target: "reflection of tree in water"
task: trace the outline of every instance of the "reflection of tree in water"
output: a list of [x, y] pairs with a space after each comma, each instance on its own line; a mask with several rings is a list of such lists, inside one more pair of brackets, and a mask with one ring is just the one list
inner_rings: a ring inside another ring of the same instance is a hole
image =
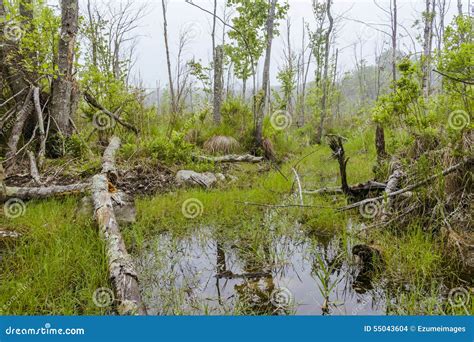
[[[236, 297], [236, 309], [239, 313], [251, 315], [263, 315], [278, 314], [283, 309], [273, 303], [271, 299], [272, 294], [275, 290], [274, 278], [272, 273], [271, 250], [271, 244], [269, 238], [257, 246], [253, 245], [252, 248], [240, 240], [237, 256], [241, 262], [242, 266], [242, 273], [233, 273], [232, 270], [227, 269], [225, 252], [221, 243], [217, 242], [216, 278], [217, 278], [216, 284], [220, 305], [222, 302], [220, 284], [220, 279], [238, 279], [242, 282], [234, 286]], [[254, 253], [255, 248], [259, 249], [260, 253]]]

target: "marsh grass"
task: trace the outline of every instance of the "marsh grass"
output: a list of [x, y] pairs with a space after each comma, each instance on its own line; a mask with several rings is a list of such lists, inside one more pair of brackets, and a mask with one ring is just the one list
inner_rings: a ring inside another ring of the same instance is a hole
[[27, 203], [24, 216], [13, 219], [0, 217], [1, 226], [21, 232], [22, 236], [17, 242], [6, 244], [1, 264], [0, 301], [3, 314], [33, 315], [40, 314], [48, 315], [53, 314], [67, 315], [78, 314], [102, 314], [106, 312], [93, 304], [92, 295], [97, 288], [109, 286], [107, 282], [108, 274], [103, 245], [99, 239], [97, 230], [91, 222], [92, 217], [75, 217], [76, 197], [63, 200], [52, 200]]
[[[167, 236], [171, 240], [161, 249], [155, 250], [154, 260], [157, 269], [165, 269], [168, 254], [180, 249], [180, 241], [195, 237], [196, 232], [206, 229], [210, 234], [198, 237], [203, 245], [216, 240], [233, 249], [237, 256], [255, 268], [284, 264], [289, 261], [288, 250], [270, 247], [280, 239], [297, 239], [302, 233], [316, 248], [325, 247], [336, 237], [341, 241], [341, 252], [345, 263], [352, 263], [350, 247], [359, 240], [353, 231], [347, 229], [350, 218], [353, 226], [361, 219], [356, 211], [349, 213], [338, 213], [333, 208], [346, 204], [343, 196], [304, 196], [304, 204], [314, 208], [272, 208], [242, 203], [247, 202], [262, 204], [296, 204], [298, 200], [291, 168], [296, 167], [305, 190], [340, 185], [337, 163], [330, 157], [330, 149], [323, 145], [303, 148], [277, 169], [268, 170], [268, 165], [235, 165], [224, 170], [222, 166], [209, 163], [185, 164], [190, 169], [230, 173], [238, 178], [236, 182], [206, 191], [198, 189], [180, 189], [150, 198], [136, 198], [137, 222], [129, 227], [121, 227], [128, 248], [135, 257], [151, 248], [151, 243]], [[97, 308], [92, 301], [93, 292], [100, 287], [109, 287], [105, 251], [91, 217], [76, 213], [78, 198], [29, 202], [24, 216], [12, 220], [0, 215], [0, 227], [19, 231], [23, 236], [17, 241], [3, 246], [1, 263], [0, 302], [3, 314], [106, 314], [110, 308]], [[442, 251], [443, 241], [435, 232], [431, 233], [415, 224], [409, 226], [372, 231], [367, 240], [377, 242], [383, 252], [382, 273], [374, 275], [374, 283], [381, 279], [387, 279], [380, 284], [386, 289], [387, 313], [412, 314], [465, 314], [465, 308], [450, 306], [445, 299], [450, 289], [442, 284], [448, 279], [449, 287], [458, 286], [459, 282], [452, 276], [456, 271]], [[195, 283], [175, 285], [178, 280], [172, 271], [165, 273], [159, 280], [151, 268], [140, 275], [143, 281], [158, 281], [165, 284], [160, 293], [156, 293], [166, 314], [214, 313], [214, 308], [198, 298], [189, 298]], [[375, 159], [373, 146], [367, 142], [367, 134], [349, 139], [344, 146], [349, 157], [348, 176], [350, 185], [373, 178], [372, 168]], [[221, 314], [262, 314], [262, 309], [237, 298], [221, 307]], [[194, 219], [183, 215], [183, 203], [189, 199], [197, 199], [202, 205], [202, 210]], [[328, 283], [323, 292], [330, 294], [331, 284]], [[88, 172], [96, 166], [91, 164], [83, 169]], [[284, 312], [292, 314], [294, 310], [290, 307]], [[474, 312], [472, 304], [468, 308], [470, 313]], [[268, 314], [274, 313], [270, 307]]]

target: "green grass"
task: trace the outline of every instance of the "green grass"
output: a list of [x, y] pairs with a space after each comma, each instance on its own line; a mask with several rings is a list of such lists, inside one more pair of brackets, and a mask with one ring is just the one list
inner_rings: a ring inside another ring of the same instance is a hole
[[52, 200], [27, 203], [24, 216], [13, 219], [0, 217], [0, 225], [6, 229], [13, 229], [23, 234], [19, 241], [7, 246], [1, 263], [0, 304], [3, 314], [58, 314], [62, 315], [83, 314], [102, 314], [104, 310], [95, 306], [92, 299], [94, 291], [98, 288], [108, 286], [107, 282], [108, 274], [103, 245], [99, 239], [97, 230], [91, 222], [91, 217], [75, 216], [76, 198], [70, 198], [63, 201]]

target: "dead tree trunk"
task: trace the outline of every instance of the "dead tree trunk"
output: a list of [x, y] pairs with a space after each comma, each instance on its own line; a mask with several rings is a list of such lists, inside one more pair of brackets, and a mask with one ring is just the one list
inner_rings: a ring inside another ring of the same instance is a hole
[[270, 69], [271, 53], [274, 29], [275, 12], [277, 3], [277, 0], [272, 0], [270, 7], [266, 24], [266, 31], [267, 35], [265, 60], [264, 65], [263, 71], [262, 88], [262, 98], [258, 100], [260, 101], [256, 112], [255, 125], [255, 143], [257, 148], [262, 147], [263, 139], [263, 120], [265, 113], [265, 103], [268, 95], [270, 78]]
[[323, 79], [323, 92], [321, 102], [321, 114], [320, 121], [317, 132], [316, 137], [316, 143], [320, 145], [323, 133], [324, 122], [327, 115], [328, 105], [329, 80], [328, 76], [329, 70], [329, 61], [330, 39], [333, 28], [334, 22], [331, 12], [331, 8], [332, 0], [327, 0], [326, 10], [329, 22], [329, 26], [325, 36], [325, 47]]
[[221, 120], [221, 111], [223, 88], [223, 47], [220, 45], [215, 48], [214, 55], [214, 83], [213, 106], [213, 118], [215, 124], [220, 124]]
[[73, 70], [76, 41], [76, 37], [78, 30], [78, 13], [79, 9], [78, 0], [61, 0], [61, 6], [62, 20], [60, 37], [58, 45], [58, 55], [57, 60], [58, 74], [53, 81], [52, 88], [51, 113], [53, 118], [53, 129], [63, 137], [68, 137], [71, 133], [70, 121], [77, 102], [77, 94], [75, 88], [75, 84]]
[[22, 134], [25, 123], [28, 117], [33, 110], [33, 106], [32, 97], [33, 91], [30, 87], [30, 90], [24, 101], [23, 105], [19, 111], [18, 111], [16, 119], [11, 131], [10, 136], [7, 143], [8, 147], [8, 150], [6, 154], [6, 172], [9, 173], [11, 168], [15, 165], [15, 161], [18, 148], [18, 144]]
[[168, 78], [169, 82], [170, 100], [170, 109], [172, 114], [176, 114], [177, 110], [176, 96], [174, 90], [172, 72], [171, 67], [171, 63], [169, 47], [168, 40], [167, 21], [166, 10], [166, 5], [165, 0], [162, 0], [163, 27], [164, 31], [164, 37], [166, 57], [167, 62]]
[[91, 189], [95, 212], [95, 216], [102, 238], [105, 240], [107, 252], [109, 268], [109, 276], [114, 288], [118, 305], [117, 310], [120, 315], [147, 315], [146, 310], [142, 302], [138, 284], [138, 278], [133, 261], [126, 249], [115, 215], [109, 190], [109, 182], [108, 175], [112, 174], [116, 174], [116, 170], [114, 160], [116, 151], [120, 145], [120, 140], [114, 137], [104, 153], [102, 174], [98, 174], [93, 177]]
[[385, 142], [384, 127], [379, 123], [376, 124], [375, 140], [375, 144], [377, 157], [377, 160], [380, 164], [380, 161], [386, 157]]
[[4, 187], [5, 195], [2, 199], [3, 200], [7, 198], [18, 198], [23, 200], [38, 199], [43, 199], [55, 196], [63, 196], [77, 194], [87, 191], [90, 187], [90, 183], [77, 183], [79, 184], [65, 185], [58, 185], [47, 187]]
[[333, 152], [332, 153], [333, 158], [337, 160], [339, 165], [341, 180], [341, 188], [344, 194], [348, 196], [353, 196], [348, 185], [347, 178], [346, 169], [349, 158], [345, 158], [345, 153], [341, 136], [329, 136], [329, 146]]
[[37, 163], [39, 168], [41, 169], [43, 164], [45, 155], [46, 147], [46, 137], [44, 123], [43, 115], [41, 107], [40, 98], [40, 92], [38, 87], [35, 87], [33, 91], [33, 98], [36, 112], [37, 116], [37, 120], [39, 132], [40, 143], [40, 147], [38, 153]]
[[423, 15], [424, 21], [423, 44], [422, 67], [422, 90], [424, 99], [427, 100], [430, 94], [430, 81], [431, 67], [430, 69], [431, 61], [431, 55], [433, 35], [433, 28], [435, 13], [435, 0], [425, 0], [426, 7]]
[[391, 209], [393, 200], [390, 196], [391, 193], [395, 192], [398, 188], [401, 179], [403, 175], [401, 164], [398, 160], [392, 160], [392, 172], [387, 182], [387, 185], [385, 190], [385, 194], [384, 205], [382, 211], [382, 216], [381, 218], [383, 222], [387, 222], [390, 217]]

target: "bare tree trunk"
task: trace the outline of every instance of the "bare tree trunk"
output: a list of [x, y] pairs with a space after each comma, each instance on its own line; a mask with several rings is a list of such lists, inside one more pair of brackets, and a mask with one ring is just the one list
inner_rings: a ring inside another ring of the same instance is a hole
[[462, 0], [457, 0], [457, 4], [458, 14], [459, 16], [463, 15]]
[[6, 154], [6, 168], [7, 174], [9, 173], [11, 168], [15, 165], [15, 160], [18, 148], [18, 143], [20, 140], [25, 123], [28, 117], [33, 110], [33, 106], [32, 97], [33, 91], [30, 87], [30, 90], [24, 101], [22, 108], [18, 111], [15, 122], [10, 133], [10, 136], [7, 143], [8, 147], [8, 150]]
[[391, 21], [392, 21], [391, 25], [392, 33], [391, 37], [392, 43], [392, 79], [394, 88], [397, 80], [397, 74], [396, 76], [397, 68], [397, 43], [398, 21], [398, 15], [397, 0], [393, 0], [393, 7], [391, 7]]
[[78, 29], [78, 15], [79, 9], [78, 0], [61, 0], [61, 6], [62, 20], [60, 37], [58, 47], [57, 65], [58, 69], [58, 75], [54, 80], [52, 86], [51, 112], [54, 124], [53, 127], [64, 137], [70, 136], [71, 132], [70, 122], [77, 103], [77, 93], [75, 89], [75, 83], [73, 71], [76, 41]]
[[177, 105], [176, 100], [173, 83], [173, 79], [171, 66], [170, 53], [168, 41], [167, 20], [166, 11], [166, 7], [165, 0], [162, 0], [163, 23], [164, 35], [164, 39], [166, 52], [167, 66], [169, 83], [170, 99], [170, 109], [173, 114], [176, 114], [177, 110]]
[[262, 84], [263, 98], [261, 98], [256, 112], [255, 125], [255, 139], [256, 147], [261, 147], [263, 140], [263, 122], [265, 107], [265, 102], [268, 95], [270, 78], [270, 68], [271, 54], [274, 26], [275, 12], [277, 0], [272, 0], [271, 3], [266, 24], [267, 41], [266, 44], [266, 51], [263, 74]]
[[330, 42], [330, 38], [333, 28], [334, 22], [333, 18], [331, 14], [331, 8], [332, 0], [327, 0], [326, 10], [329, 21], [329, 26], [325, 36], [325, 51], [324, 60], [323, 83], [323, 93], [321, 101], [321, 115], [316, 137], [316, 143], [320, 145], [323, 133], [324, 121], [327, 115], [328, 108], [327, 104], [328, 100], [329, 84], [328, 74], [329, 70], [329, 58]]
[[213, 102], [214, 106], [213, 111], [213, 115], [214, 123], [220, 124], [221, 120], [221, 109], [223, 90], [223, 54], [224, 56], [223, 46], [220, 45], [215, 48], [214, 57], [214, 91]]
[[41, 170], [43, 164], [45, 155], [46, 147], [46, 137], [44, 125], [43, 115], [41, 107], [40, 98], [40, 92], [38, 87], [35, 87], [33, 93], [33, 98], [36, 112], [39, 131], [40, 147], [38, 153], [38, 166]]
[[435, 13], [435, 0], [425, 0], [426, 8], [423, 14], [424, 20], [423, 47], [422, 64], [422, 88], [423, 96], [425, 100], [429, 98], [430, 92], [431, 56], [432, 45], [433, 35], [433, 25]]

